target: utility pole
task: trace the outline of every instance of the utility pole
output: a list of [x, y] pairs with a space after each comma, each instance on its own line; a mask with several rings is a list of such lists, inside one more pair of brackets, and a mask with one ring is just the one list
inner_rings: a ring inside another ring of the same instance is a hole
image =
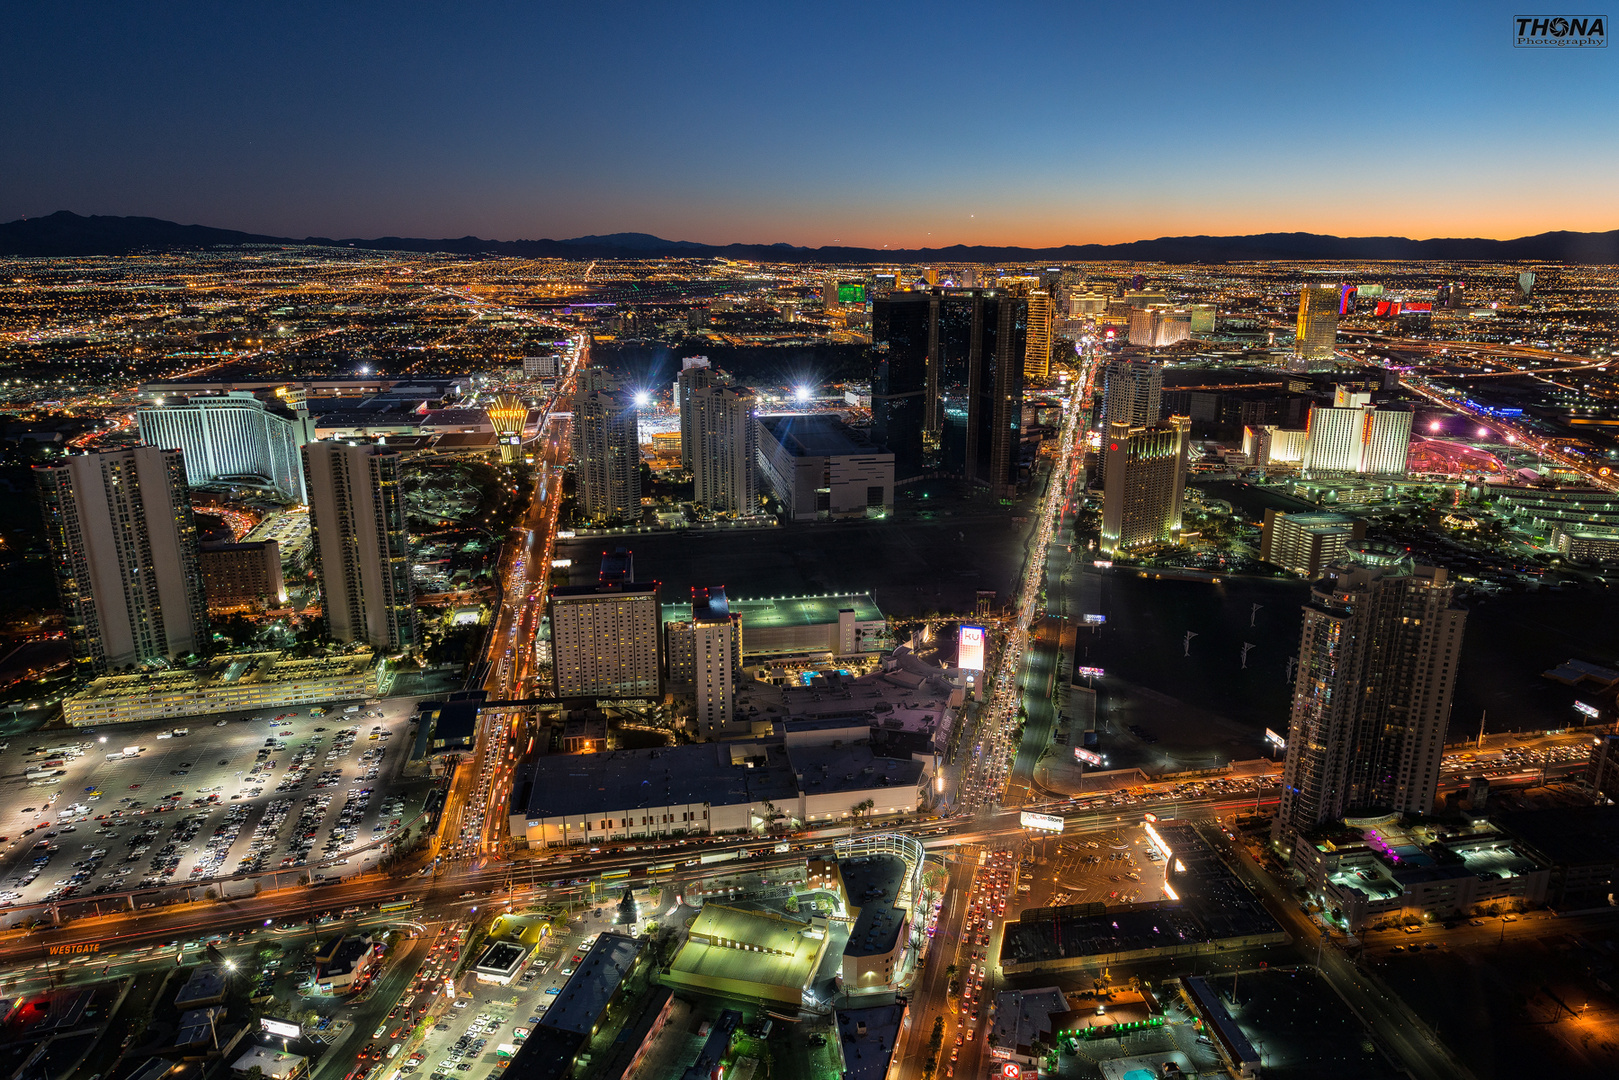
[[1487, 714], [1487, 710], [1481, 710], [1481, 715], [1478, 738], [1478, 749], [1482, 750], [1483, 743], [1485, 732], [1485, 721]]

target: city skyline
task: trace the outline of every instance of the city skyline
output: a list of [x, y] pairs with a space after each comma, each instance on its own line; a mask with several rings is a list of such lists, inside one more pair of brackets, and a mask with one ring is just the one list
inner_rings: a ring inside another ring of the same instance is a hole
[[[1157, 236], [1302, 231], [1348, 235], [1512, 237], [1559, 229], [1602, 230], [1619, 220], [1612, 186], [1614, 119], [1576, 104], [1612, 98], [1616, 81], [1604, 50], [1512, 48], [1512, 9], [1502, 5], [1427, 14], [1371, 7], [1349, 21], [1336, 12], [1262, 8], [1237, 15], [1170, 3], [1145, 12], [1096, 6], [1022, 13], [985, 28], [966, 12], [833, 9], [814, 17], [788, 12], [529, 12], [502, 8], [444, 16], [358, 9], [274, 18], [246, 12], [26, 12], [13, 22], [17, 60], [2, 76], [12, 141], [0, 219], [56, 212], [147, 215], [280, 235], [562, 237], [633, 231], [698, 242], [902, 247], [1117, 242]], [[1577, 136], [1547, 141], [1549, 119], [1574, 116]], [[1142, 40], [1132, 51], [1096, 47], [1106, 40]], [[75, 78], [58, 78], [65, 57], [75, 58]], [[957, 132], [975, 132], [967, 155]]]

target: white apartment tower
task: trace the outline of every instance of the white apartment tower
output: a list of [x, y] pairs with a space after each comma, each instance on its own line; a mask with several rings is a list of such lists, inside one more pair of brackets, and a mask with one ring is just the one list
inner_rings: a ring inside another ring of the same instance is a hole
[[304, 469], [309, 488], [312, 533], [311, 550], [315, 558], [329, 636], [339, 642], [367, 642], [380, 653], [394, 654], [412, 650], [419, 644], [401, 478], [401, 455], [382, 446], [319, 440], [303, 447]]
[[697, 445], [690, 402], [691, 395], [699, 389], [727, 384], [728, 379], [723, 372], [713, 368], [705, 355], [682, 358], [682, 368], [673, 386], [673, 395], [680, 422], [681, 448], [681, 468], [687, 470], [693, 470]]
[[250, 392], [235, 391], [219, 396], [198, 396], [176, 404], [146, 406], [136, 410], [136, 420], [143, 444], [183, 452], [188, 483], [197, 486], [224, 480], [243, 480], [265, 484], [286, 500], [303, 503], [307, 500], [300, 456], [300, 425], [290, 418], [271, 411]]
[[[757, 399], [751, 390], [720, 385], [693, 388], [685, 406], [690, 415], [690, 432], [693, 445], [691, 462], [694, 478], [694, 503], [712, 513], [730, 516], [746, 516], [759, 512]], [[683, 430], [688, 416], [682, 412]], [[682, 450], [685, 457], [686, 441], [683, 437]]]
[[581, 391], [575, 395], [571, 437], [578, 504], [585, 517], [597, 522], [635, 522], [641, 517], [640, 482], [639, 413], [633, 396], [610, 379], [581, 384]]
[[209, 638], [206, 598], [198, 563], [197, 539], [181, 452], [144, 446], [128, 450], [72, 456], [57, 464], [34, 469], [57, 588], [68, 626], [75, 672], [86, 676], [199, 651]]
[[1272, 836], [1285, 844], [1319, 826], [1358, 812], [1429, 813], [1434, 805], [1466, 614], [1452, 603], [1452, 588], [1444, 569], [1413, 565], [1405, 549], [1363, 541], [1350, 547], [1315, 583], [1304, 616], [1288, 734], [1281, 803]]

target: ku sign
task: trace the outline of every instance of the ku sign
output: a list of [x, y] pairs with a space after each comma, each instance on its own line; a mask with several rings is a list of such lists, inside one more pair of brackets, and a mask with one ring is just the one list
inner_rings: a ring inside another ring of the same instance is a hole
[[1021, 1076], [1021, 1072], [1020, 1067], [1015, 1063], [1009, 1062], [1002, 1065], [1000, 1072], [1000, 1076], [1005, 1080], [1020, 1080]]
[[986, 632], [983, 627], [962, 625], [959, 630], [958, 639], [958, 667], [965, 671], [984, 671], [985, 642]]

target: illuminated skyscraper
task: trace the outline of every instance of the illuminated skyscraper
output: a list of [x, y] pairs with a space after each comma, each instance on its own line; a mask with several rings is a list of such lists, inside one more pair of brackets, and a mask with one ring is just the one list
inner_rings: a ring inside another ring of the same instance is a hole
[[1295, 354], [1301, 359], [1325, 359], [1334, 356], [1340, 302], [1340, 290], [1338, 284], [1306, 284], [1301, 287], [1296, 331]]
[[726, 386], [706, 386], [693, 390], [687, 403], [691, 414], [690, 430], [695, 445], [693, 452], [694, 503], [712, 513], [733, 516], [752, 515], [759, 511], [758, 452], [758, 429], [756, 415], [756, 398], [751, 390]]
[[1104, 363], [1101, 373], [1102, 424], [1121, 423], [1140, 427], [1156, 424], [1160, 418], [1162, 392], [1163, 366], [1155, 362], [1126, 359], [1115, 359]]
[[198, 396], [175, 404], [144, 406], [135, 411], [137, 423], [144, 445], [183, 451], [188, 483], [195, 486], [233, 479], [266, 484], [284, 499], [300, 502], [307, 501], [299, 453], [299, 425], [291, 418], [271, 411], [251, 393], [238, 391], [218, 396]]
[[182, 452], [141, 446], [135, 449], [74, 456], [35, 469], [43, 520], [77, 674], [87, 676], [200, 651], [210, 638], [206, 599], [198, 562], [198, 547]]
[[1049, 377], [1054, 307], [1053, 301], [1049, 291], [1035, 289], [1028, 294], [1028, 330], [1023, 374], [1028, 379], [1043, 381]]
[[696, 445], [691, 427], [692, 417], [690, 406], [690, 396], [695, 390], [706, 387], [724, 385], [728, 380], [721, 371], [712, 368], [709, 359], [705, 356], [683, 357], [681, 371], [674, 382], [673, 394], [680, 422], [681, 450], [681, 468], [689, 471], [694, 469], [694, 449]]
[[661, 619], [657, 582], [635, 583], [632, 564], [616, 557], [604, 558], [598, 584], [552, 588], [549, 598], [548, 611], [552, 631], [554, 687], [558, 697], [624, 697], [656, 699], [661, 695]]
[[1352, 546], [1314, 585], [1304, 616], [1289, 727], [1280, 811], [1273, 825], [1273, 838], [1287, 845], [1299, 833], [1359, 812], [1429, 813], [1433, 810], [1466, 613], [1452, 604], [1452, 589], [1444, 569], [1414, 565], [1405, 549], [1364, 542]]
[[639, 413], [633, 394], [613, 384], [575, 396], [571, 434], [578, 504], [585, 517], [595, 522], [636, 522], [641, 516]]
[[1100, 549], [1106, 555], [1152, 545], [1177, 542], [1182, 524], [1182, 507], [1189, 449], [1190, 419], [1176, 416], [1156, 425], [1139, 426], [1118, 422], [1108, 423], [1102, 450], [1105, 481]]
[[401, 455], [383, 446], [320, 440], [303, 447], [304, 465], [310, 491], [311, 549], [315, 559], [329, 636], [341, 642], [365, 641], [380, 652], [390, 654], [414, 649], [419, 643], [401, 477]]

